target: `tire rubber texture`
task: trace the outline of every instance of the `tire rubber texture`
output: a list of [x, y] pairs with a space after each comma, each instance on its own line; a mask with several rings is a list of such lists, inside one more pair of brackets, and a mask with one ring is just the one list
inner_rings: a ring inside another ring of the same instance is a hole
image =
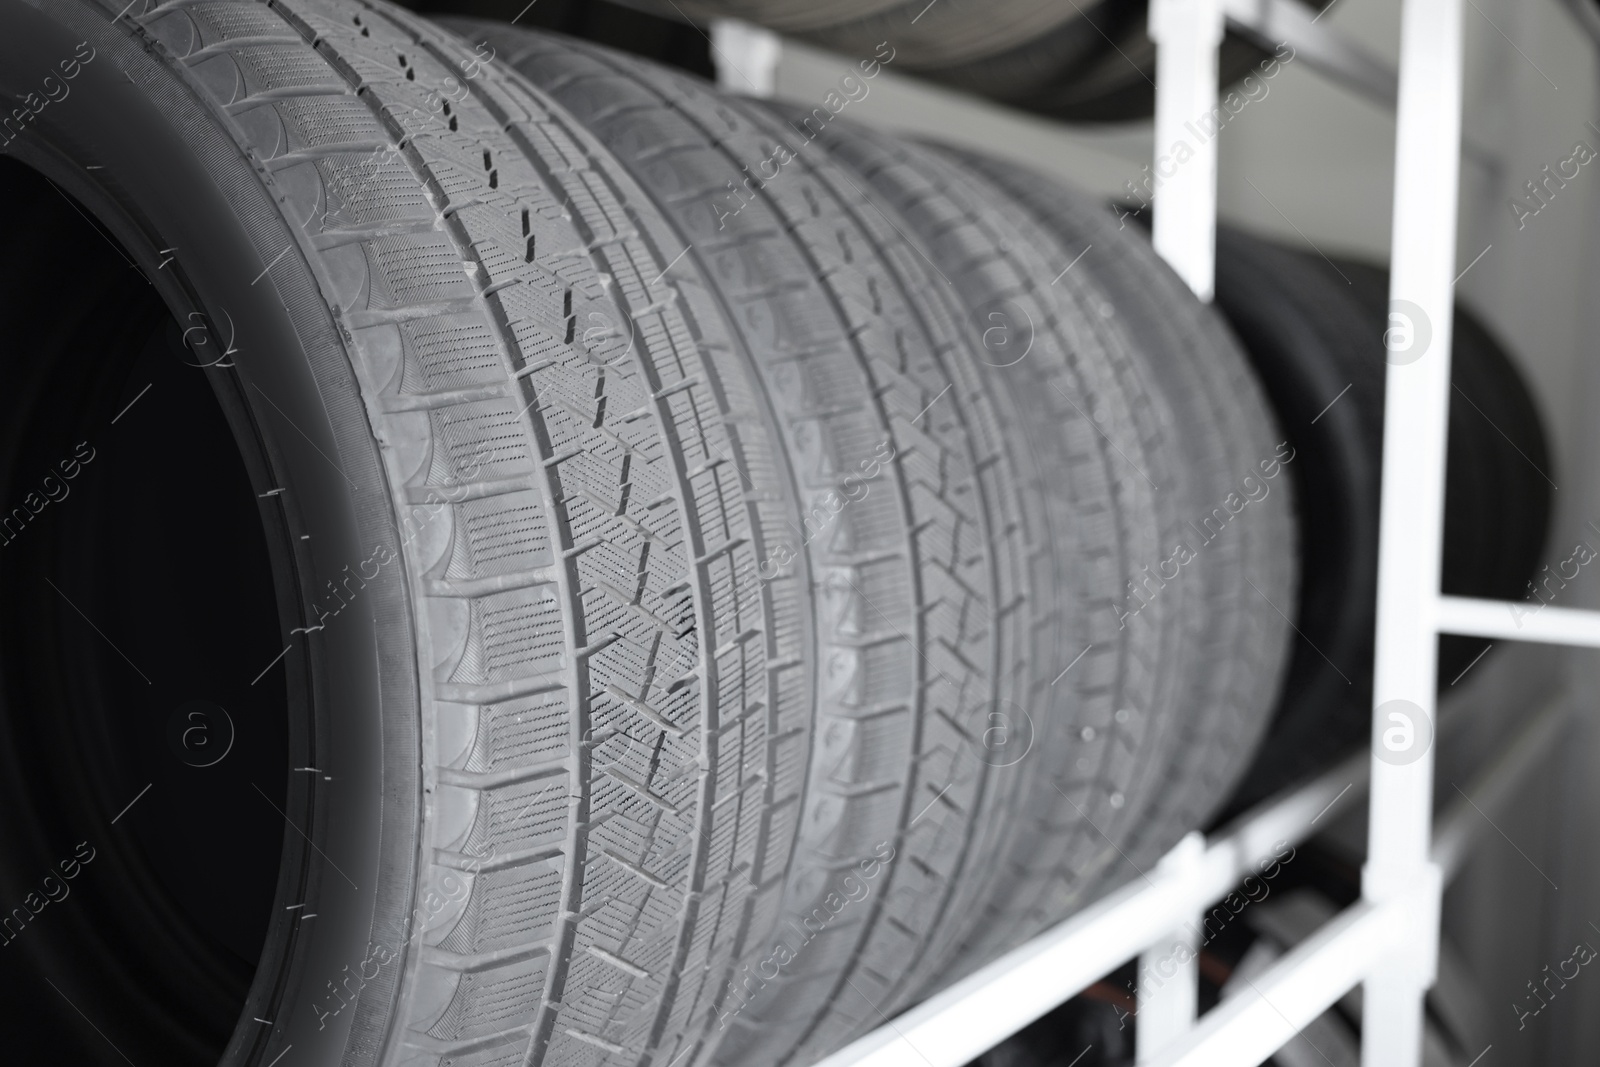
[[[681, 77], [599, 51], [488, 23], [449, 22], [466, 36], [485, 42], [576, 113], [627, 164], [679, 224], [690, 258], [702, 256], [740, 322], [789, 318], [801, 296], [814, 322], [830, 304], [848, 313], [865, 301], [869, 316], [847, 318], [827, 336], [855, 335], [855, 370], [835, 360], [798, 388], [780, 372], [797, 357], [821, 364], [818, 339], [747, 331], [751, 354], [792, 409], [794, 447], [803, 447], [818, 413], [804, 397], [843, 380], [891, 398], [903, 383], [884, 366], [886, 355], [921, 381], [905, 412], [918, 434], [890, 421], [899, 472], [914, 487], [900, 536], [925, 524], [916, 487], [935, 469], [955, 475], [957, 451], [941, 441], [966, 423], [969, 455], [985, 456], [990, 404], [1010, 429], [981, 484], [999, 548], [1018, 535], [1031, 580], [1023, 595], [1001, 583], [979, 601], [1034, 620], [1025, 658], [1003, 644], [991, 652], [1019, 684], [993, 703], [1001, 718], [1024, 716], [1033, 753], [1015, 763], [983, 747], [982, 715], [962, 714], [961, 746], [983, 752], [991, 781], [971, 799], [927, 769], [930, 753], [899, 743], [899, 788], [917, 801], [882, 814], [863, 804], [836, 815], [829, 794], [871, 795], [891, 780], [890, 750], [861, 729], [862, 708], [824, 701], [786, 922], [821, 912], [813, 869], [845, 866], [875, 837], [899, 849], [880, 908], [841, 927], [837, 949], [811, 945], [734, 1014], [717, 1062], [807, 1062], [870, 1027], [943, 980], [1063, 917], [1106, 879], [1137, 876], [1121, 845], [1156, 855], [1226, 795], [1274, 696], [1288, 624], [1262, 601], [1241, 599], [1244, 561], [1252, 562], [1260, 586], [1293, 610], [1292, 511], [1287, 487], [1204, 553], [1203, 576], [1175, 584], [1130, 614], [1130, 576], [1164, 558], [1204, 500], [1220, 505], [1226, 458], [1239, 458], [1241, 479], [1274, 454], [1270, 420], [1241, 358], [1214, 319], [1202, 321], [1207, 366], [1186, 374], [1212, 405], [1177, 417], [1152, 381], [1172, 352], [1141, 353], [1097, 284], [1074, 277], [1052, 287], [1069, 249], [987, 178], [951, 157], [833, 124], [819, 137]], [[849, 557], [828, 559], [826, 538], [806, 548], [825, 591], [847, 592], [848, 618], [880, 616], [899, 635], [918, 616], [933, 620], [946, 593], [885, 607]], [[828, 469], [848, 469], [850, 424], [830, 413], [820, 429]], [[928, 629], [936, 696], [956, 677], [941, 655], [953, 639]], [[1197, 674], [1225, 709], [1209, 718], [1179, 682]], [[919, 322], [936, 356], [907, 363]], [[1164, 336], [1138, 339], [1159, 349], [1202, 313], [1197, 306]], [[967, 490], [950, 483], [941, 505], [966, 509]], [[1202, 433], [1199, 463], [1179, 443], [1186, 432]], [[764, 182], [749, 177], [776, 158], [784, 176]], [[920, 531], [899, 551], [914, 558], [929, 549]], [[1132, 288], [1155, 266], [1135, 253]], [[941, 832], [965, 835], [957, 848], [925, 840]], [[1221, 650], [1238, 655], [1219, 668], [1202, 662]], [[1193, 776], [1192, 789], [1170, 789], [1177, 773]], [[1212, 734], [1226, 726], [1243, 730], [1231, 743]]]
[[[1179, 666], [1192, 661], [1203, 583], [1175, 587], [1124, 628], [1118, 614], [1134, 566], [1152, 561], [1184, 512], [1158, 485], [1180, 480], [1170, 421], [1141, 381], [1120, 328], [1073, 283], [1053, 289], [1037, 244], [971, 266], [996, 306], [968, 293], [938, 265], [960, 248], [923, 240], [914, 205], [885, 198], [841, 143], [814, 141], [759, 105], [720, 98], [697, 82], [592, 48], [491, 24], [451, 21], [457, 31], [486, 43], [578, 115], [650, 189], [723, 294], [780, 411], [803, 485], [813, 498], [886, 434], [894, 450], [883, 494], [896, 508], [875, 518], [876, 488], [839, 514], [840, 538], [814, 537], [806, 548], [823, 594], [821, 658], [833, 685], [820, 689], [814, 760], [783, 922], [802, 942], [731, 1000], [716, 1063], [807, 1062], [879, 1023], [973, 960], [974, 940], [1022, 854], [1043, 844], [1050, 861], [1036, 863], [995, 943], [1056, 920], [1121, 862], [1115, 841], [1130, 838], [1173, 755]], [[869, 898], [813, 936], [798, 932], [825, 908], [839, 874], [885, 843], [896, 851]], [[952, 161], [927, 155], [966, 198], [938, 210], [964, 212], [992, 192]], [[991, 335], [989, 313], [1023, 310], [1038, 329], [1028, 342]], [[992, 255], [994, 236], [979, 225], [956, 238]], [[748, 180], [782, 146], [781, 180]], [[1047, 810], [1048, 842], [1015, 812]], [[1016, 215], [995, 224], [1011, 235], [1027, 222]], [[1019, 361], [1003, 345], [1035, 346]]]
[[714, 209], [715, 195], [771, 150], [782, 126], [764, 110], [717, 97], [709, 86], [596, 49], [499, 26], [450, 24], [492, 43], [504, 57], [574, 111], [652, 191], [739, 327], [740, 347], [768, 384], [801, 487], [805, 516], [792, 543], [764, 566], [763, 574], [786, 574], [792, 560], [808, 564], [819, 597], [816, 735], [796, 849], [774, 945], [751, 960], [716, 1012], [714, 1063], [809, 1061], [907, 1002], [962, 913], [951, 905], [977, 872], [986, 871], [1019, 777], [988, 766], [977, 744], [997, 709], [1021, 708], [1030, 684], [1023, 661], [1036, 613], [1026, 593], [1030, 546], [999, 416], [962, 361], [954, 325], [918, 298], [933, 285], [925, 262], [901, 242], [837, 168], [813, 151], [788, 183], [723, 221]]
[[[1108, 879], [1132, 879], [1224, 800], [1265, 727], [1277, 690], [1289, 626], [1274, 604], [1294, 605], [1293, 506], [1285, 478], [1276, 497], [1263, 469], [1281, 470], [1270, 414], [1243, 358], [1216, 321], [1148, 250], [1135, 230], [1119, 232], [1109, 213], [1057, 185], [969, 155], [942, 154], [838, 124], [821, 139], [896, 211], [965, 301], [966, 317], [992, 339], [1000, 322], [1032, 342], [1046, 378], [1036, 383], [1020, 373], [1027, 363], [987, 369], [993, 391], [1050, 392], [1082, 421], [1090, 418], [1121, 478], [1116, 493], [1126, 499], [1136, 486], [1154, 497], [1159, 556], [1132, 556], [1135, 538], [1124, 533], [1123, 590], [1110, 613], [1132, 658], [1155, 649], [1151, 718], [1165, 733], [1132, 777], [1084, 790], [1082, 736], [1056, 734], [1041, 754], [1044, 773], [1018, 810], [1005, 870], [971, 925], [972, 943], [954, 972], [963, 971], [1055, 923]], [[1110, 420], [1098, 398], [1120, 394], [1128, 403], [1131, 423]], [[1127, 804], [1121, 812], [1102, 806], [1108, 787]], [[1063, 364], [1079, 377], [1078, 401], [1057, 366]], [[1029, 436], [1036, 443], [1052, 436], [1047, 424]], [[1056, 412], [1060, 425], [1074, 426], [1066, 412]], [[1110, 374], [1095, 384], [1097, 366]]]
[[1290, 622], [1299, 604], [1300, 534], [1294, 476], [1282, 476], [1296, 461], [1293, 445], [1284, 436], [1250, 360], [1220, 313], [1200, 302], [1151, 247], [1146, 234], [1095, 199], [1022, 168], [964, 153], [961, 158], [1003, 189], [1070, 252], [1084, 251], [1072, 267], [1104, 294], [1102, 300], [1132, 337], [1132, 350], [1145, 377], [1164, 398], [1186, 457], [1182, 485], [1192, 505], [1185, 540], [1196, 549], [1207, 604], [1201, 658], [1192, 670], [1174, 763], [1162, 775], [1164, 786], [1128, 852], [1141, 864], [1165, 851], [1187, 830], [1206, 823], [1235, 788], [1261, 741], [1278, 704], [1295, 635]]
[[[1027, 706], [1037, 729], [1037, 755], [1020, 765], [1023, 789], [1008, 819], [998, 863], [962, 888], [966, 919], [956, 930], [942, 978], [960, 974], [1064, 917], [1106, 881], [1138, 876], [1122, 846], [1137, 835], [1165, 782], [1160, 771], [1176, 758], [1182, 683], [1195, 673], [1207, 582], [1172, 583], [1138, 611], [1127, 597], [1128, 577], [1167, 550], [1183, 522], [1182, 494], [1166, 491], [1185, 481], [1172, 413], [1145, 379], [1103, 293], [1055, 269], [1073, 254], [1054, 242], [999, 189], [958, 162], [914, 145], [842, 123], [829, 125], [818, 139], [913, 240], [937, 271], [934, 294], [954, 298], [986, 390], [1006, 403], [1012, 432], [1028, 445], [1027, 499], [1043, 502], [1041, 549], [1031, 592], [1037, 598], [1052, 585], [1079, 590], [1079, 644], [1038, 647], [1032, 654], [1037, 670]], [[803, 113], [788, 111], [790, 137], [801, 136]], [[1104, 600], [1108, 563], [1121, 599]], [[1107, 485], [1113, 506], [1101, 502]]]
[[[315, 713], [295, 756], [318, 773], [291, 773], [280, 909], [226, 1063], [271, 1063], [293, 1045], [297, 1063], [502, 1065], [671, 1060], [697, 1031], [746, 946], [772, 923], [807, 758], [813, 663], [805, 580], [740, 581], [797, 513], [763, 408], [713, 306], [668, 273], [682, 247], [603, 151], [558, 108], [449, 34], [389, 6], [334, 0], [167, 4], [52, 2], [8, 5], [0, 19], [0, 66], [7, 95], [39, 110], [25, 92], [86, 40], [98, 58], [6, 151], [56, 176], [127, 245], [181, 320], [189, 309], [235, 326], [231, 366], [210, 372], [264, 439], [270, 467], [256, 483], [294, 536], [298, 616], [286, 620], [284, 663]], [[129, 1017], [113, 1033], [155, 1061], [160, 1046]]]
[[[13, 158], [0, 159], [0, 196], [12, 209], [0, 261], [0, 333], [5, 336], [0, 414], [0, 678], [0, 1000], [0, 1044], [10, 1062], [45, 1065], [123, 1062], [73, 1007], [77, 1004], [107, 1030], [119, 1014], [138, 1018], [138, 1034], [117, 1033], [130, 1057], [154, 1049], [163, 1063], [215, 1063], [237, 1024], [274, 908], [283, 848], [283, 810], [290, 754], [287, 672], [262, 670], [282, 646], [271, 556], [289, 548], [280, 523], [269, 540], [256, 490], [232, 429], [216, 396], [159, 295], [68, 197]], [[232, 711], [227, 741], [204, 725], [186, 737], [228, 746], [221, 774], [176, 760], [165, 726], [176, 708], [198, 694]]]
[[[1370, 723], [1385, 360], [1382, 337], [1389, 326], [1387, 273], [1368, 265], [1323, 259], [1224, 227], [1218, 233], [1217, 302], [1243, 341], [1298, 457], [1293, 465], [1302, 503], [1302, 592], [1293, 657], [1272, 728], [1228, 810], [1234, 812], [1324, 767], [1367, 741]], [[1552, 474], [1543, 428], [1528, 389], [1502, 347], [1476, 319], [1458, 306], [1455, 313], [1446, 487], [1442, 590], [1448, 594], [1523, 600], [1547, 538]], [[1480, 639], [1441, 638], [1439, 685], [1449, 686], [1486, 647]]]

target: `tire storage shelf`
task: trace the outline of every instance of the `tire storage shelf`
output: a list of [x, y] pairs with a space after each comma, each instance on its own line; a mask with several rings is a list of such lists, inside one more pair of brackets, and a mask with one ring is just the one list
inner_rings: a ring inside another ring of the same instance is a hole
[[[1150, 32], [1157, 45], [1155, 145], [1178, 141], [1184, 120], [1216, 108], [1218, 56], [1225, 25], [1265, 40], [1285, 39], [1343, 87], [1397, 107], [1390, 301], [1391, 324], [1433, 323], [1431, 342], [1420, 351], [1406, 349], [1407, 330], [1385, 338], [1387, 352], [1372, 749], [1242, 815], [1209, 839], [1193, 832], [1141, 877], [821, 1061], [816, 1067], [960, 1067], [1131, 960], [1140, 959], [1139, 988], [1160, 987], [1154, 996], [1141, 996], [1135, 1017], [1140, 1065], [1248, 1067], [1266, 1059], [1354, 988], [1365, 989], [1360, 1058], [1364, 1067], [1414, 1067], [1423, 1061], [1424, 996], [1436, 977], [1442, 892], [1491, 821], [1554, 748], [1571, 701], [1564, 693], [1549, 700], [1446, 812], [1433, 813], [1433, 731], [1452, 728], [1436, 718], [1436, 645], [1441, 633], [1600, 648], [1600, 611], [1551, 608], [1516, 626], [1505, 602], [1440, 594], [1457, 203], [1462, 143], [1462, 0], [1404, 0], [1397, 77], [1287, 0], [1151, 0]], [[1197, 954], [1183, 951], [1202, 914], [1287, 842], [1298, 843], [1365, 798], [1368, 804], [1368, 847], [1361, 898], [1257, 977], [1249, 989], [1199, 1018]], [[1214, 139], [1160, 188], [1154, 231], [1155, 248], [1203, 300], [1212, 297], [1216, 238], [1217, 170]], [[772, 33], [730, 20], [713, 23], [713, 47], [725, 89], [772, 96], [781, 43]]]

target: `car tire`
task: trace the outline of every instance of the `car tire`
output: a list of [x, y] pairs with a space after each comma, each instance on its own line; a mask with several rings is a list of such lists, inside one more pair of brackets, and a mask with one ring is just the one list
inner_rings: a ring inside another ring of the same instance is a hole
[[[1026, 295], [1063, 321], [1039, 313], [1038, 351], [1019, 362], [984, 345], [987, 322], [941, 273], [942, 256], [824, 135], [795, 128], [762, 105], [722, 97], [692, 80], [596, 48], [490, 23], [451, 20], [446, 24], [501, 55], [575, 113], [620, 157], [679, 227], [688, 254], [727, 301], [798, 449], [825, 396], [840, 414], [811, 443], [820, 470], [848, 470], [857, 452], [835, 441], [876, 441], [884, 428], [840, 433], [864, 395], [886, 398], [898, 475], [911, 485], [909, 515], [895, 521], [922, 562], [920, 602], [909, 589], [877, 608], [883, 585], [863, 586], [859, 557], [833, 556], [823, 540], [809, 546], [820, 585], [847, 594], [821, 616], [849, 623], [823, 662], [840, 655], [857, 625], [887, 622], [901, 632], [919, 617], [943, 625], [945, 605], [958, 604], [977, 629], [930, 631], [922, 677], [872, 685], [882, 700], [911, 701], [915, 715], [885, 703], [891, 733], [875, 735], [861, 725], [863, 670], [853, 653], [840, 677], [854, 681], [819, 705], [816, 749], [784, 922], [797, 930], [831, 885], [819, 872], [842, 869], [880, 840], [896, 850], [895, 866], [858, 918], [750, 967], [750, 997], [736, 996], [713, 1062], [808, 1062], [926, 994], [949, 969], [1003, 878], [1002, 858], [1021, 848], [1015, 813], [1048, 792], [1061, 845], [1093, 858], [1081, 886], [1122, 861], [1089, 824], [1122, 833], [1173, 735], [1166, 717], [1181, 669], [1192, 590], [1158, 600], [1137, 626], [1119, 629], [1115, 606], [1126, 592], [1126, 561], [1154, 559], [1162, 529], [1156, 491], [1134, 468], [1160, 472], [1173, 455], [1141, 408], [1150, 402], [1109, 333], [1076, 300], [1044, 291]], [[941, 555], [962, 524], [988, 524], [988, 578], [964, 577], [956, 600]], [[1067, 802], [1049, 784], [1059, 759], [1084, 762]], [[892, 788], [893, 807], [846, 801]], [[783, 376], [799, 353], [817, 377]], [[949, 709], [937, 705], [953, 687], [974, 693]], [[1044, 907], [1059, 918], [1077, 897], [1067, 894]], [[805, 324], [804, 334], [771, 334], [773, 324]], [[1033, 736], [1014, 760], [1024, 724]], [[779, 178], [760, 163], [781, 158]], [[923, 737], [899, 736], [900, 720]]]
[[[274, 1062], [292, 1047], [298, 1064], [558, 1063], [673, 1044], [704, 1015], [774, 911], [808, 753], [813, 661], [806, 580], [741, 581], [799, 513], [763, 400], [723, 335], [719, 310], [668, 275], [681, 248], [603, 150], [557, 106], [455, 37], [390, 5], [333, 0], [172, 4], [72, 1], [9, 4], [0, 15], [0, 78], [17, 108], [7, 127], [6, 155], [77, 200], [157, 289], [171, 316], [216, 344], [203, 372], [224, 403], [271, 528], [280, 529], [281, 652], [258, 650], [267, 670], [287, 671], [291, 718], [280, 876], [263, 955], [235, 1018], [197, 1034], [178, 990], [150, 1011], [129, 1006], [155, 997], [120, 964], [84, 968], [92, 936], [17, 938], [62, 995], [41, 994], [56, 1024], [27, 1023], [42, 1040], [103, 1020], [74, 1062]], [[113, 843], [129, 825], [108, 801], [78, 833]], [[632, 999], [605, 1038], [619, 985]]]
[[[1241, 338], [1298, 457], [1294, 468], [1303, 505], [1301, 606], [1295, 620], [1299, 633], [1274, 724], [1228, 809], [1233, 812], [1271, 795], [1366, 743], [1370, 729], [1386, 357], [1383, 339], [1390, 325], [1387, 272], [1364, 264], [1323, 258], [1225, 227], [1218, 232], [1217, 303]], [[1533, 594], [1528, 584], [1546, 540], [1552, 484], [1546, 439], [1531, 395], [1504, 348], [1459, 305], [1455, 315], [1446, 487], [1442, 588], [1445, 593], [1519, 600]], [[1457, 681], [1488, 646], [1478, 639], [1442, 637], [1438, 674], [1441, 689]]]

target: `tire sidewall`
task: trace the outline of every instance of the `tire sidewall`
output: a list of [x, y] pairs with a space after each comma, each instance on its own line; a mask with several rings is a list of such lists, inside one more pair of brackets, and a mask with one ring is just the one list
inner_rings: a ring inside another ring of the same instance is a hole
[[[49, 103], [1, 151], [40, 171], [117, 238], [182, 326], [204, 329], [190, 338], [226, 355], [207, 370], [260, 494], [268, 494], [269, 541], [276, 521], [289, 556], [275, 576], [286, 653], [273, 669], [289, 671], [291, 763], [316, 771], [284, 770], [289, 782], [285, 841], [275, 913], [254, 983], [223, 1064], [263, 1063], [293, 1044], [299, 1063], [375, 1063], [388, 1029], [414, 895], [420, 803], [417, 643], [403, 567], [382, 567], [345, 609], [316, 628], [329, 583], [383, 550], [400, 559], [396, 512], [345, 345], [348, 337], [329, 306], [301, 235], [289, 224], [268, 172], [247, 153], [242, 132], [192, 87], [181, 66], [129, 19], [109, 24], [116, 11], [78, 1], [8, 5], [0, 10], [0, 107], [28, 109], [27, 97], [86, 41], [93, 52], [62, 99]], [[344, 1009], [326, 993], [375, 958], [394, 956]], [[205, 493], [178, 474], [167, 483], [174, 493]], [[173, 576], [203, 594], [204, 575]], [[263, 667], [277, 650], [263, 649]]]

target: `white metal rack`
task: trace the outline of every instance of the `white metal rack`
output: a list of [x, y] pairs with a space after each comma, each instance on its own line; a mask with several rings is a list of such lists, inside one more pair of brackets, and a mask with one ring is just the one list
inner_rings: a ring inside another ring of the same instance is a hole
[[[1517, 618], [1508, 604], [1439, 594], [1462, 107], [1462, 0], [1407, 0], [1403, 2], [1398, 76], [1326, 28], [1295, 0], [1151, 0], [1150, 32], [1157, 45], [1156, 157], [1183, 138], [1184, 125], [1217, 107], [1217, 54], [1225, 25], [1263, 42], [1291, 41], [1301, 59], [1357, 92], [1397, 107], [1381, 511], [1372, 750], [1240, 818], [1208, 842], [1192, 833], [1149, 873], [822, 1061], [817, 1067], [960, 1067], [1131, 959], [1141, 959], [1141, 995], [1136, 1021], [1139, 1062], [1154, 1067], [1243, 1067], [1261, 1062], [1357, 985], [1364, 986], [1362, 1067], [1415, 1067], [1421, 1062], [1423, 997], [1435, 978], [1442, 888], [1461, 866], [1477, 836], [1548, 753], [1559, 734], [1567, 697], [1552, 701], [1442, 818], [1432, 816], [1436, 640], [1443, 633], [1600, 648], [1600, 612], [1549, 607]], [[1279, 960], [1240, 994], [1198, 1019], [1195, 965], [1154, 984], [1142, 980], [1148, 968], [1173, 962], [1200, 915], [1272, 855], [1275, 843], [1304, 841], [1317, 822], [1357, 802], [1368, 798], [1368, 848], [1361, 899]], [[1153, 239], [1157, 249], [1203, 300], [1212, 297], [1217, 193], [1215, 139], [1208, 139], [1157, 187]], [[776, 37], [736, 22], [712, 28], [723, 84], [737, 91], [769, 96], [780, 49]]]

